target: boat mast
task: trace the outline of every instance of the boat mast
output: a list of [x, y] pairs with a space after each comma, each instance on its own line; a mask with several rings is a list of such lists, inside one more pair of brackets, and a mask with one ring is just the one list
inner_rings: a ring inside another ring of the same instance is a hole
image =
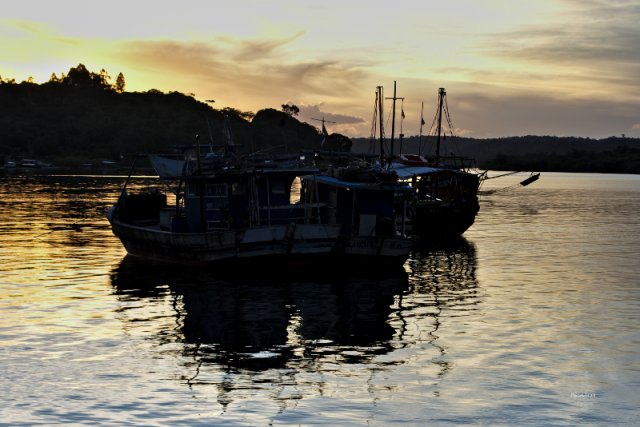
[[328, 134], [327, 130], [326, 132], [325, 122], [328, 123], [338, 123], [334, 121], [325, 120], [324, 115], [322, 119], [312, 118], [314, 120], [323, 122], [322, 123], [322, 128], [321, 132], [323, 136], [322, 143], [321, 141], [321, 146], [323, 146], [326, 141]]
[[421, 116], [420, 127], [419, 140], [418, 155], [421, 155], [421, 144], [423, 129], [423, 125], [425, 124], [423, 116], [424, 106], [424, 101], [422, 101], [421, 106]]
[[444, 88], [439, 88], [438, 111], [437, 118], [438, 116], [437, 131], [436, 157], [435, 162], [436, 167], [439, 167], [440, 153], [441, 127], [443, 104], [446, 93]]
[[396, 97], [396, 81], [394, 81], [394, 91], [392, 101], [393, 99], [392, 116], [392, 127], [390, 141], [390, 153], [389, 160], [390, 158], [389, 164], [392, 161], [394, 153], [394, 141], [395, 123], [395, 119]]
[[379, 132], [380, 146], [380, 161], [381, 167], [384, 167], [385, 160], [384, 143], [384, 137], [383, 124], [384, 120], [383, 115], [383, 86], [377, 86], [377, 96], [378, 106], [379, 124], [380, 128]]
[[[205, 218], [204, 195], [204, 181], [200, 181], [198, 184], [199, 208], [200, 218], [200, 225], [201, 229], [206, 230], [205, 223]], [[197, 175], [202, 176], [201, 157], [199, 139], [199, 134], [196, 134], [195, 138], [196, 140]]]
[[396, 81], [394, 81], [394, 93], [392, 98], [387, 98], [393, 100], [392, 119], [392, 128], [390, 142], [390, 149], [389, 164], [391, 164], [394, 154], [394, 143], [395, 121], [396, 100], [401, 99], [399, 100], [404, 100], [404, 98], [398, 98], [396, 95]]
[[405, 117], [403, 105], [404, 103], [404, 99], [402, 99], [401, 106], [401, 117], [400, 124], [399, 145], [399, 154], [403, 152], [402, 146], [403, 142], [404, 135], [403, 130], [403, 122]]

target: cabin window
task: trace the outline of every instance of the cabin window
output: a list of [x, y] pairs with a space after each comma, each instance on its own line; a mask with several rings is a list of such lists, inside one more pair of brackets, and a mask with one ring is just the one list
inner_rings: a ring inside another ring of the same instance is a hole
[[284, 194], [286, 193], [286, 189], [284, 183], [281, 181], [276, 181], [271, 183], [271, 193], [275, 195], [276, 194]]
[[237, 182], [232, 184], [232, 190], [231, 190], [233, 195], [244, 195], [246, 192], [246, 187], [243, 183]]
[[206, 197], [222, 198], [226, 198], [227, 196], [228, 187], [227, 184], [207, 184], [206, 187]]
[[302, 191], [301, 186], [302, 186], [301, 181], [299, 177], [296, 177], [292, 183], [289, 201], [290, 204], [296, 204], [300, 202], [301, 200], [301, 195]]
[[197, 195], [197, 185], [193, 184], [189, 184], [187, 188], [187, 195], [191, 197], [196, 197]]

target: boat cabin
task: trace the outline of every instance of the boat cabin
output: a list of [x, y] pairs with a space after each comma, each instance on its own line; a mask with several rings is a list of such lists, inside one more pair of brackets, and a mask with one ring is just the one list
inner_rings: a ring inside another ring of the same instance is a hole
[[398, 193], [408, 193], [412, 191], [410, 186], [397, 183], [374, 181], [347, 181], [334, 176], [324, 175], [316, 175], [303, 177], [302, 196], [305, 201], [318, 202], [321, 207], [316, 213], [320, 217], [316, 219], [322, 223], [341, 224], [341, 236], [366, 236], [391, 237], [396, 235], [396, 222], [395, 201]]
[[263, 225], [273, 225], [305, 222], [305, 206], [295, 204], [296, 200], [292, 199], [292, 187], [299, 176], [315, 172], [315, 169], [276, 169], [255, 170], [248, 173], [242, 170], [215, 175], [193, 176], [188, 179], [185, 186], [183, 215], [186, 223], [186, 231], [192, 232], [239, 229]]

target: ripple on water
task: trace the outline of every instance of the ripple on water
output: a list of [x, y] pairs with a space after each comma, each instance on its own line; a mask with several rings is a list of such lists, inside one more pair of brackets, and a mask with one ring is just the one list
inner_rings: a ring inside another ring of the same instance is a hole
[[388, 277], [231, 280], [210, 271], [199, 272], [153, 266], [130, 259], [110, 231], [101, 211], [116, 199], [122, 179], [80, 178], [15, 178], [0, 180], [0, 234], [0, 361], [3, 422], [12, 425], [52, 424], [325, 425], [475, 425], [633, 425], [637, 417], [638, 362], [640, 354], [640, 272], [637, 265], [640, 197], [637, 179], [555, 174], [521, 191], [498, 193], [482, 198], [479, 218], [460, 243], [449, 247], [416, 250], [405, 265], [405, 271]]

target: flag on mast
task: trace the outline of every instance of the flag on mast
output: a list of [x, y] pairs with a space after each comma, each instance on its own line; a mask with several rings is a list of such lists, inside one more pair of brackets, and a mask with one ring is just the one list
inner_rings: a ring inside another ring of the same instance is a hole
[[321, 146], [324, 146], [325, 143], [328, 135], [328, 133], [326, 129], [323, 120], [322, 126], [322, 130], [323, 138], [321, 144]]

